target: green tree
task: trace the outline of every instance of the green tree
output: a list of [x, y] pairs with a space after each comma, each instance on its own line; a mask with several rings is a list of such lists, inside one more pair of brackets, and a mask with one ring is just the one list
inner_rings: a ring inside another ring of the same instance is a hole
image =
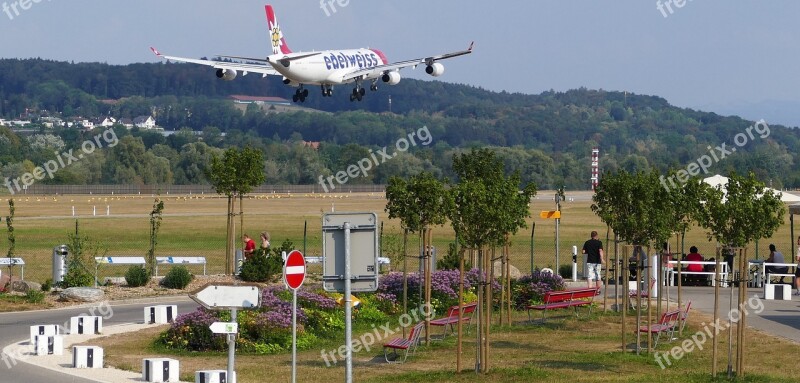
[[154, 275], [156, 265], [155, 250], [158, 242], [157, 239], [162, 220], [162, 215], [164, 207], [164, 202], [159, 199], [161, 198], [156, 198], [154, 202], [153, 209], [150, 213], [150, 247], [148, 251], [148, 271], [150, 275]]
[[[424, 271], [425, 288], [424, 297], [425, 304], [430, 308], [431, 298], [431, 272], [432, 268], [431, 249], [431, 226], [443, 225], [446, 221], [446, 213], [451, 207], [451, 201], [443, 183], [427, 172], [423, 172], [407, 180], [397, 177], [392, 177], [386, 190], [387, 204], [385, 209], [389, 214], [389, 218], [399, 218], [404, 228], [413, 233], [418, 232], [422, 235]], [[426, 341], [430, 341], [430, 318], [426, 318]], [[404, 297], [404, 306], [406, 305], [407, 297]]]
[[[264, 167], [263, 152], [246, 146], [244, 149], [230, 148], [226, 150], [221, 158], [212, 153], [211, 165], [208, 170], [206, 176], [213, 186], [217, 193], [227, 196], [228, 204], [226, 259], [226, 273], [231, 274], [234, 269], [232, 255], [234, 244], [233, 220], [235, 216], [235, 197], [239, 196], [240, 217], [243, 224], [243, 209], [242, 204], [243, 196], [249, 193], [257, 186], [264, 182]], [[239, 226], [243, 231], [243, 225]]]
[[[511, 176], [506, 176], [502, 162], [488, 149], [474, 149], [469, 153], [457, 155], [453, 157], [453, 167], [460, 181], [449, 190], [453, 201], [453, 208], [448, 210], [448, 216], [462, 246], [466, 248], [478, 250], [479, 258], [483, 258], [477, 267], [484, 272], [490, 272], [492, 263], [488, 256], [483, 256], [483, 251], [487, 246], [502, 245], [506, 243], [509, 234], [514, 234], [521, 228], [526, 227], [525, 218], [530, 216], [529, 206], [530, 200], [537, 192], [534, 184], [522, 185], [519, 171], [515, 171]], [[484, 354], [478, 356], [477, 362], [481, 367], [482, 372], [488, 372], [488, 331], [483, 333], [489, 326], [488, 320], [491, 316], [492, 299], [491, 294], [491, 283], [487, 283], [479, 293], [481, 304], [488, 314], [485, 320], [478, 319], [478, 331], [482, 333]], [[457, 368], [460, 368], [460, 352], [457, 356]]]
[[764, 184], [756, 180], [754, 174], [750, 173], [747, 177], [739, 176], [733, 173], [729, 178], [725, 188], [706, 188], [703, 195], [698, 216], [699, 225], [706, 229], [709, 240], [715, 240], [722, 244], [732, 247], [743, 247], [754, 240], [771, 237], [783, 222], [786, 209], [779, 195], [766, 188]]

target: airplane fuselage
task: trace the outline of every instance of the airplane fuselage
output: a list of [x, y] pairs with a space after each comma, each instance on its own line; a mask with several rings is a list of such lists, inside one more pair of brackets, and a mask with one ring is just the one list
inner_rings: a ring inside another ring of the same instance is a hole
[[[315, 52], [313, 56], [292, 60], [293, 57], [305, 56], [312, 53], [305, 52], [271, 55], [268, 60], [272, 67], [287, 79], [295, 83], [313, 85], [340, 85], [354, 81], [352, 80], [344, 80], [345, 76], [355, 70], [366, 69], [390, 63], [381, 51], [373, 49], [355, 49], [353, 50], [331, 50]], [[364, 81], [379, 78], [379, 76], [364, 77]]]

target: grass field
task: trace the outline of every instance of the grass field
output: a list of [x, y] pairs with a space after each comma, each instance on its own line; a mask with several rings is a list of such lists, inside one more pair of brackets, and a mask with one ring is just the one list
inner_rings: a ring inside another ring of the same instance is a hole
[[[76, 220], [80, 226], [80, 232], [101, 243], [109, 256], [131, 255], [144, 256], [149, 248], [149, 214], [153, 205], [154, 196], [71, 196], [19, 196], [15, 197], [16, 217], [14, 222], [16, 241], [16, 256], [24, 259], [26, 279], [43, 282], [51, 276], [52, 247], [66, 243], [68, 233], [74, 233]], [[302, 251], [304, 242], [304, 224], [307, 222], [306, 255], [321, 255], [321, 217], [324, 212], [375, 212], [384, 226], [383, 235], [385, 245], [393, 244], [395, 252], [400, 249], [402, 233], [399, 220], [388, 220], [384, 210], [386, 202], [382, 193], [368, 194], [284, 194], [254, 195], [244, 201], [244, 229], [254, 237], [266, 229], [271, 233], [273, 246], [278, 245], [285, 239], [289, 239]], [[165, 203], [164, 216], [158, 239], [157, 256], [204, 256], [209, 260], [208, 273], [224, 273], [225, 222], [226, 200], [216, 195], [161, 195]], [[551, 192], [543, 191], [532, 202], [528, 228], [520, 231], [512, 238], [511, 263], [525, 273], [530, 270], [531, 234], [535, 222], [534, 257], [536, 267], [553, 267], [555, 263], [555, 221], [539, 218], [539, 211], [555, 209]], [[561, 265], [570, 262], [572, 245], [581, 246], [591, 230], [597, 230], [605, 242], [606, 228], [591, 210], [590, 193], [578, 192], [566, 195], [576, 199], [562, 204], [562, 216], [559, 233]], [[761, 240], [760, 257], [765, 258], [768, 243], [773, 242], [786, 254], [792, 254], [788, 214], [785, 223], [772, 239]], [[703, 230], [695, 228], [687, 234], [686, 249], [695, 244], [705, 256], [713, 255], [715, 243], [709, 242]], [[433, 229], [434, 243], [442, 257], [455, 235], [449, 225]], [[106, 267], [101, 268], [101, 276], [119, 276], [125, 273], [124, 267]], [[0, 216], [8, 215], [8, 198], [0, 198]], [[419, 247], [418, 235], [409, 239], [409, 253]], [[9, 242], [0, 239], [0, 255], [6, 255]], [[409, 268], [417, 267], [416, 259], [410, 258]], [[755, 249], [751, 246], [748, 257], [755, 258]], [[680, 249], [680, 245], [673, 239], [673, 249]], [[241, 233], [237, 216], [237, 237]]]
[[[451, 336], [444, 341], [422, 346], [406, 364], [385, 364], [381, 345], [354, 354], [354, 381], [378, 383], [387, 382], [476, 382], [495, 383], [543, 381], [558, 383], [593, 382], [713, 382], [726, 381], [727, 334], [719, 336], [718, 379], [711, 379], [711, 341], [671, 364], [662, 369], [653, 354], [646, 354], [646, 344], [640, 355], [621, 352], [621, 315], [599, 312], [587, 317], [583, 310], [579, 319], [566, 310], [542, 324], [529, 324], [524, 312], [514, 313], [514, 326], [492, 327], [488, 375], [477, 375], [473, 372], [475, 351], [474, 327], [464, 341], [462, 374], [455, 374], [455, 338]], [[167, 327], [162, 326], [147, 331], [102, 339], [99, 343], [106, 350], [106, 364], [133, 371], [140, 371], [142, 357], [169, 356], [180, 360], [183, 380], [193, 381], [192, 371], [208, 369], [225, 369], [227, 359], [224, 354], [172, 353], [154, 344], [155, 337]], [[748, 345], [745, 358], [745, 378], [736, 381], [749, 382], [796, 382], [795, 368], [799, 345], [748, 329], [746, 341]], [[237, 354], [236, 367], [241, 383], [260, 382], [266, 377], [273, 377], [269, 381], [287, 381], [291, 368], [291, 354], [260, 356]], [[306, 383], [324, 383], [343, 380], [344, 368], [342, 363], [327, 367], [321, 356], [322, 351], [337, 349], [342, 341], [330, 341], [314, 349], [298, 352], [298, 381]], [[687, 339], [711, 319], [695, 311], [690, 318], [682, 339]], [[656, 352], [665, 352], [678, 345], [679, 340], [668, 343], [660, 342]], [[632, 331], [627, 337], [629, 350], [636, 345]], [[635, 319], [629, 316], [628, 329], [635, 329]]]

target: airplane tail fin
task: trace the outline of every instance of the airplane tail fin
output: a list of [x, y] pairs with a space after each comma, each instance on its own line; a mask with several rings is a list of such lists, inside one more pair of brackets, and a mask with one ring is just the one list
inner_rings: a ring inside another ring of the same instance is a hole
[[288, 54], [292, 53], [285, 40], [284, 36], [278, 23], [274, 9], [270, 4], [265, 6], [269, 29], [269, 35], [272, 48], [272, 54]]

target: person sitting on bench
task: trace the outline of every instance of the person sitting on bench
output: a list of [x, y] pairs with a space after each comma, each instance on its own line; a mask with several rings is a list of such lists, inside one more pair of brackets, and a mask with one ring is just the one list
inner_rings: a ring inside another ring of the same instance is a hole
[[[774, 243], [769, 245], [770, 254], [769, 258], [764, 262], [769, 263], [785, 263], [785, 260], [783, 254], [776, 250]], [[788, 274], [788, 267], [784, 266], [766, 266], [765, 269], [766, 274]], [[785, 276], [781, 276], [779, 283], [783, 285]]]
[[[700, 261], [700, 262], [704, 261], [703, 256], [699, 254], [696, 246], [690, 246], [690, 253], [686, 257], [685, 261], [693, 262]], [[687, 272], [704, 272], [704, 265], [700, 264], [689, 264], [685, 267]], [[687, 281], [691, 281], [695, 283], [699, 283], [702, 279], [700, 278], [701, 276], [694, 275], [690, 275], [690, 278], [687, 278]]]

